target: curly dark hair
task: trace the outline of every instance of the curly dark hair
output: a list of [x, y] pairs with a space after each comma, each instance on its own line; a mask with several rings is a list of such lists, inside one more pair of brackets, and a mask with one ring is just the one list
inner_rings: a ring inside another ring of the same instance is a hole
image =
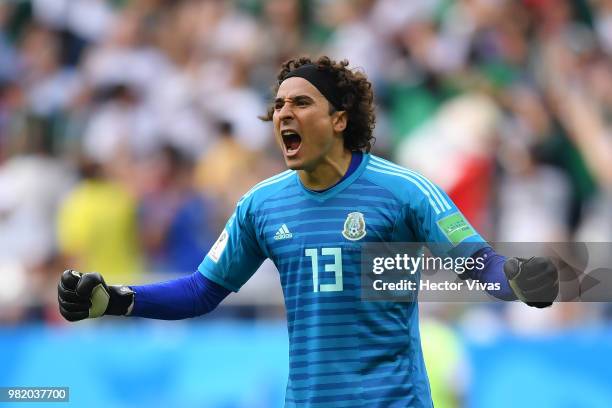
[[[374, 113], [372, 85], [363, 73], [346, 68], [349, 64], [348, 59], [337, 62], [326, 56], [321, 56], [315, 61], [308, 57], [300, 57], [291, 59], [283, 63], [277, 78], [277, 83], [273, 86], [272, 95], [276, 94], [281, 83], [286, 79], [288, 74], [299, 67], [308, 64], [314, 64], [320, 69], [331, 72], [336, 80], [336, 84], [342, 96], [340, 109], [347, 112], [347, 126], [343, 134], [345, 148], [352, 151], [361, 150], [370, 151], [374, 140], [373, 133], [376, 118]], [[260, 118], [265, 121], [271, 121], [274, 109], [271, 103], [266, 114]], [[330, 114], [336, 111], [330, 103]]]

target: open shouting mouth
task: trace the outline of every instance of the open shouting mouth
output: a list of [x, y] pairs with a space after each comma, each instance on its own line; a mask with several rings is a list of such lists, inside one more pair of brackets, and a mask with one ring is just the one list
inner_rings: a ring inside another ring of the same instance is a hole
[[286, 157], [292, 157], [296, 155], [299, 150], [301, 146], [302, 140], [301, 136], [295, 130], [288, 129], [281, 131], [281, 134], [285, 151]]

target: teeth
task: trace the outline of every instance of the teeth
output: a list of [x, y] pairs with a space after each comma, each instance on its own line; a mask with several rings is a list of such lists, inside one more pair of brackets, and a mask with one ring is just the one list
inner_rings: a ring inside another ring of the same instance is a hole
[[301, 137], [298, 133], [290, 129], [286, 129], [280, 132], [283, 138], [283, 141], [288, 152], [292, 152], [297, 150], [301, 143]]

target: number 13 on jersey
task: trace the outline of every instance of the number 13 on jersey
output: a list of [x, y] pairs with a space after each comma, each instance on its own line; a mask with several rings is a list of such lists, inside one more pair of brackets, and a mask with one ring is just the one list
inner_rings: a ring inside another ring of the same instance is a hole
[[314, 292], [324, 292], [343, 291], [343, 285], [342, 253], [340, 248], [334, 247], [336, 248], [322, 248], [320, 253], [322, 257], [325, 257], [324, 261], [328, 260], [330, 256], [333, 256], [333, 261], [324, 263], [324, 272], [334, 272], [335, 279], [335, 283], [319, 284], [319, 250], [316, 248], [305, 249], [305, 255], [311, 258], [312, 271], [313, 277], [313, 288]]

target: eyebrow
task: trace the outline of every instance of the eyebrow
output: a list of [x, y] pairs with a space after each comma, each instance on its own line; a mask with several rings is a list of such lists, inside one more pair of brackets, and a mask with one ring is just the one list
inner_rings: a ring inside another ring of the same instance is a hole
[[290, 99], [294, 101], [313, 101], [315, 100], [311, 97], [307, 95], [298, 95], [288, 98], [284, 98], [278, 97], [274, 99], [274, 103], [282, 102], [286, 99]]

